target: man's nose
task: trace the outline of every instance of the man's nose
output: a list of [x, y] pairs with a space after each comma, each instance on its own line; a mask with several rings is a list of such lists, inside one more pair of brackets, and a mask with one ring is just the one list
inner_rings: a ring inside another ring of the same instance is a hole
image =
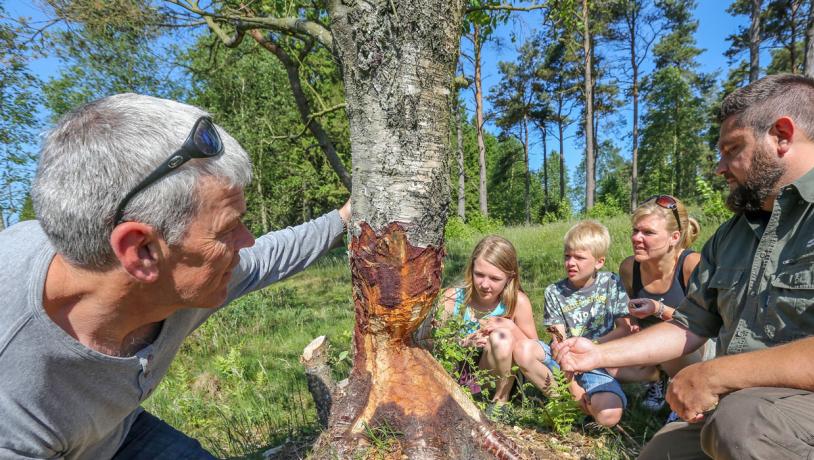
[[238, 239], [238, 250], [243, 248], [247, 248], [253, 246], [255, 242], [255, 238], [245, 225], [246, 224], [240, 223], [240, 235]]
[[724, 158], [720, 158], [717, 164], [715, 171], [716, 175], [721, 175], [725, 174], [728, 170], [727, 166], [726, 166]]

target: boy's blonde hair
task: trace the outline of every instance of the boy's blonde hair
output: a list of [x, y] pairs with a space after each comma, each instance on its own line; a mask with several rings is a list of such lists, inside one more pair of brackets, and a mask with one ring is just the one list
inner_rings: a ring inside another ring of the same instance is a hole
[[600, 223], [594, 220], [583, 220], [572, 226], [564, 236], [564, 248], [575, 250], [589, 250], [596, 259], [602, 258], [606, 257], [610, 246], [611, 240], [608, 229]]
[[480, 257], [485, 261], [493, 265], [505, 273], [508, 279], [501, 296], [502, 301], [507, 309], [504, 317], [509, 318], [513, 316], [517, 302], [518, 292], [522, 292], [519, 275], [519, 268], [515, 249], [511, 242], [499, 236], [493, 235], [484, 238], [476, 245], [465, 269], [465, 293], [464, 304], [468, 305], [471, 300], [474, 288], [473, 270], [475, 260]]

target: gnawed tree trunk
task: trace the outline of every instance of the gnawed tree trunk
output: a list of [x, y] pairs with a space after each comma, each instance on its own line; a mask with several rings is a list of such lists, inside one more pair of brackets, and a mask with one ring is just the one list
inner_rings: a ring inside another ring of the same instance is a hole
[[414, 345], [411, 335], [430, 310], [440, 288], [444, 227], [448, 204], [448, 140], [450, 112], [447, 104], [458, 47], [463, 9], [462, 0], [382, 0], [362, 2], [336, 0], [331, 6], [331, 25], [336, 51], [343, 67], [353, 160], [351, 265], [356, 322], [354, 333], [354, 362], [347, 388], [334, 399], [328, 426], [314, 447], [312, 458], [355, 458], [373, 456], [367, 432], [382, 426], [396, 439], [392, 458], [451, 459], [519, 458], [516, 448], [493, 429], [456, 383], [426, 351]]

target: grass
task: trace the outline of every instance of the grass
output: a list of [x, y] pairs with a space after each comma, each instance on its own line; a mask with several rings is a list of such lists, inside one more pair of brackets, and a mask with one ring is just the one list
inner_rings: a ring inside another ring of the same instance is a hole
[[[259, 458], [259, 452], [288, 440], [313, 437], [318, 430], [315, 410], [298, 359], [304, 347], [315, 337], [326, 334], [331, 342], [331, 354], [336, 379], [344, 378], [349, 370], [348, 350], [353, 326], [350, 275], [345, 251], [340, 249], [332, 252], [306, 271], [261, 291], [245, 296], [219, 312], [188, 338], [163, 382], [145, 405], [147, 409], [182, 431], [198, 439], [217, 456]], [[518, 251], [523, 286], [531, 301], [540, 332], [542, 327], [544, 289], [549, 284], [562, 278], [562, 236], [574, 222], [560, 222], [539, 226], [505, 228], [498, 232], [514, 243]], [[659, 428], [667, 414], [666, 409], [655, 416], [636, 408], [637, 387], [631, 387], [631, 410], [627, 412], [621, 424], [623, 431], [586, 427], [585, 434], [594, 440], [594, 458], [625, 458], [635, 456], [636, 449]], [[448, 241], [444, 285], [458, 284], [470, 252], [481, 235]], [[613, 241], [605, 268], [616, 272], [622, 259], [630, 254], [629, 221], [625, 216], [602, 220], [610, 230]], [[518, 407], [514, 421], [529, 426], [536, 426], [541, 410], [524, 403]], [[714, 230], [715, 224], [706, 223], [695, 246], [699, 248]]]

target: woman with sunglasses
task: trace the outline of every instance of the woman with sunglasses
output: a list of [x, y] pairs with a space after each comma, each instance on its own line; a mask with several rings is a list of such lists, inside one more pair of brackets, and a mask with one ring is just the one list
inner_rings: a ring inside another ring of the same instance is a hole
[[[631, 219], [632, 226], [631, 241], [634, 254], [626, 258], [620, 265], [620, 274], [630, 299], [629, 311], [631, 316], [637, 319], [640, 328], [646, 328], [662, 321], [670, 320], [676, 307], [684, 300], [690, 275], [700, 261], [700, 255], [689, 248], [700, 233], [700, 226], [696, 220], [689, 217], [685, 206], [677, 199], [669, 195], [657, 195], [646, 200], [634, 210]], [[659, 377], [655, 382], [651, 383], [642, 402], [643, 407], [655, 411], [664, 407], [664, 381]], [[689, 364], [701, 361], [704, 347], [700, 350], [660, 365], [661, 369], [670, 377]]]

